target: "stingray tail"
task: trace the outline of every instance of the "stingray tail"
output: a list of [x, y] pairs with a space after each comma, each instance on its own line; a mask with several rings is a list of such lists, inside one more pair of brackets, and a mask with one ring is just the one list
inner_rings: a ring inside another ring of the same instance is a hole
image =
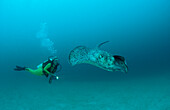
[[97, 46], [99, 48], [104, 44], [109, 42], [110, 41], [106, 41], [101, 43]]

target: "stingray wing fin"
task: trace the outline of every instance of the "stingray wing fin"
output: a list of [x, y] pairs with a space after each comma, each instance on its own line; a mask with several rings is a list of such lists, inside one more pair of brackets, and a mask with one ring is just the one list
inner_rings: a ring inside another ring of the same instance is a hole
[[69, 63], [73, 66], [77, 64], [86, 63], [88, 60], [88, 56], [89, 48], [88, 48], [84, 46], [79, 46], [75, 47], [70, 53], [69, 56]]

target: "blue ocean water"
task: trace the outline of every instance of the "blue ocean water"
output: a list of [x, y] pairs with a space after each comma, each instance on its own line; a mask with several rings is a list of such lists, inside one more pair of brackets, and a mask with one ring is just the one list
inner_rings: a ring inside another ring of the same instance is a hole
[[[53, 110], [58, 109], [67, 110], [89, 110], [111, 110], [115, 109], [120, 110], [170, 110], [170, 85], [170, 1], [168, 0], [80, 0], [0, 0], [0, 48], [1, 52], [0, 56], [1, 60], [0, 64], [1, 74], [0, 80], [2, 88], [0, 92], [0, 109], [7, 110], [40, 110]], [[95, 48], [104, 41], [111, 41], [108, 43], [103, 45], [101, 49], [115, 55], [120, 55], [125, 57], [129, 68], [128, 74], [117, 72], [109, 72], [88, 64], [81, 64], [72, 67], [68, 62], [68, 57], [71, 50], [77, 46], [82, 45], [91, 48]], [[59, 80], [55, 81], [50, 85], [45, 77], [35, 76], [25, 71], [21, 72], [14, 71], [13, 68], [17, 65], [29, 67], [34, 69], [51, 55], [55, 55], [58, 57], [63, 68], [58, 74], [60, 78]]]

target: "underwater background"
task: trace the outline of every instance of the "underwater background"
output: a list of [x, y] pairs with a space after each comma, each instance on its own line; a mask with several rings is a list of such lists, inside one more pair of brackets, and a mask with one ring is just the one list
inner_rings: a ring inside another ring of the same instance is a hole
[[[170, 0], [0, 0], [0, 61], [0, 88], [0, 110], [85, 110], [170, 110]], [[74, 66], [70, 66], [68, 59], [70, 51], [76, 47], [81, 45], [91, 48], [95, 48], [104, 41], [111, 41], [100, 48], [114, 55], [120, 55], [125, 57], [129, 69], [127, 74], [120, 72], [109, 72], [89, 64], [82, 64]], [[43, 76], [36, 76], [25, 71], [17, 72], [12, 69], [17, 65], [29, 67], [34, 69], [51, 55], [56, 55], [59, 59], [63, 69], [57, 74], [60, 78], [49, 84], [47, 78]]]

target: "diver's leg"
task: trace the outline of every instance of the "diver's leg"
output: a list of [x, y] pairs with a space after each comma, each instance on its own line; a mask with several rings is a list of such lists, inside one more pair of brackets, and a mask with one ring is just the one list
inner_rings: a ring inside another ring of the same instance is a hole
[[37, 76], [43, 75], [42, 71], [39, 69], [34, 70], [30, 68], [26, 68], [24, 69], [32, 74], [37, 75], [39, 75]]

